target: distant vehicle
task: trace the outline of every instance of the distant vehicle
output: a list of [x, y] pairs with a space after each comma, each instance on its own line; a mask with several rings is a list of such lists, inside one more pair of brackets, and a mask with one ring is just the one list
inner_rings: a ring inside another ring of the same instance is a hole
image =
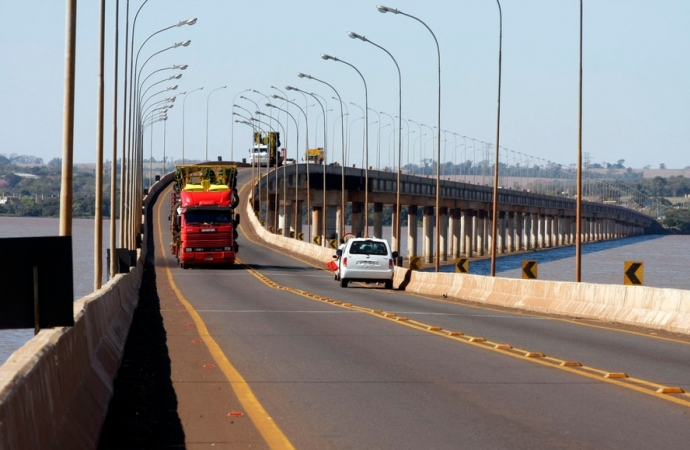
[[341, 287], [346, 288], [350, 281], [375, 282], [383, 282], [386, 289], [393, 289], [394, 261], [398, 256], [398, 252], [392, 252], [387, 241], [383, 239], [373, 238], [353, 238], [348, 240], [336, 252], [338, 267], [335, 273], [335, 279], [340, 282]]
[[308, 163], [323, 164], [325, 158], [324, 149], [320, 147], [318, 148], [311, 148], [307, 150], [306, 157], [306, 162]]
[[279, 149], [280, 143], [280, 136], [278, 132], [271, 131], [264, 134], [257, 132], [253, 133], [254, 141], [253, 147], [249, 149], [250, 157], [250, 164], [255, 166], [264, 167], [271, 166], [269, 167], [282, 166], [282, 149]]

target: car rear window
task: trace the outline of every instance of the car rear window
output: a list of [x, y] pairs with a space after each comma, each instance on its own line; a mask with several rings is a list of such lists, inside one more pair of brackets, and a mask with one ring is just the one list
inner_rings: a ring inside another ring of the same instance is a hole
[[387, 247], [383, 242], [367, 241], [362, 241], [360, 242], [353, 242], [350, 249], [350, 254], [357, 254], [380, 255], [388, 255], [388, 251]]

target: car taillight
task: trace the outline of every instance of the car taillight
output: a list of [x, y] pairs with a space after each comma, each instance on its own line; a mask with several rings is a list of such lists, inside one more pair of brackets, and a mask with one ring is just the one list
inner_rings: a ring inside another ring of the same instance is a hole
[[389, 259], [389, 269], [392, 269], [393, 267], [393, 260], [391, 259]]
[[343, 257], [342, 265], [345, 267], [347, 267], [347, 257], [345, 257], [344, 259]]

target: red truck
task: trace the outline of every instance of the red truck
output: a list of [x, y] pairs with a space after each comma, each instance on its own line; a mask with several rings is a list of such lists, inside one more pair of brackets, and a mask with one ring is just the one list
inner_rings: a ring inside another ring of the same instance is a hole
[[234, 212], [239, 203], [237, 187], [237, 168], [233, 165], [177, 165], [170, 205], [171, 239], [171, 251], [183, 269], [198, 265], [233, 265], [239, 248], [237, 243], [240, 215]]

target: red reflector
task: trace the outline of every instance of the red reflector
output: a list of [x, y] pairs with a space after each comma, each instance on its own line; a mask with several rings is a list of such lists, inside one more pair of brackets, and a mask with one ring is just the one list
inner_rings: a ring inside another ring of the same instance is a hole
[[389, 259], [389, 268], [393, 268], [393, 260], [391, 259]]
[[347, 267], [347, 259], [346, 257], [344, 258], [343, 259], [342, 263], [344, 267]]

